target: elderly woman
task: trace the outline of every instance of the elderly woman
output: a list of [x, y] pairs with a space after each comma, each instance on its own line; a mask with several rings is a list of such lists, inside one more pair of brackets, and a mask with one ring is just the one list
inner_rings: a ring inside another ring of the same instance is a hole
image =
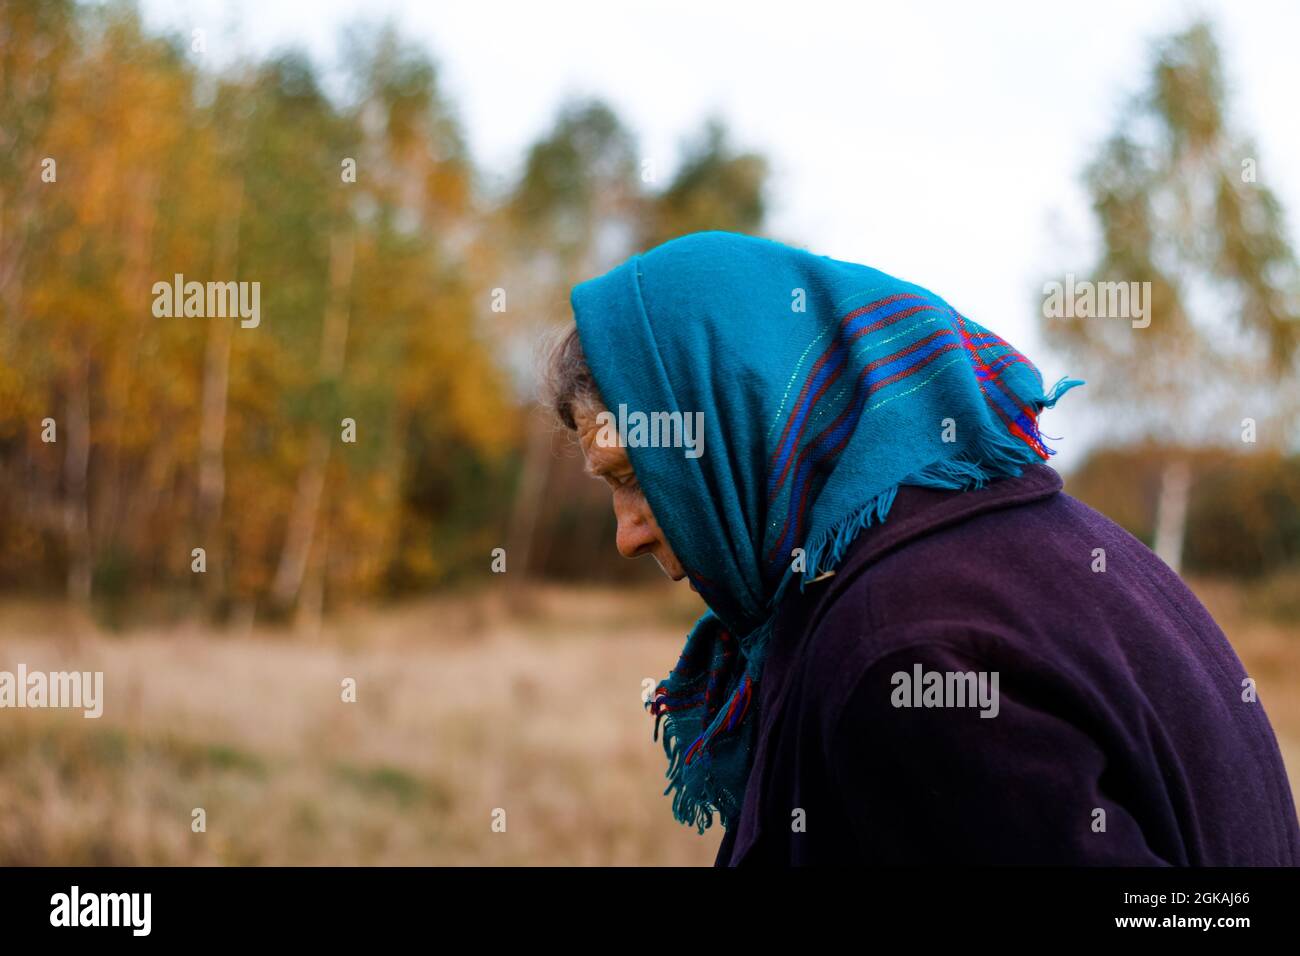
[[1062, 492], [1037, 421], [1077, 380], [1046, 389], [1033, 363], [930, 291], [871, 269], [755, 237], [706, 231], [675, 239], [573, 288], [576, 327], [551, 356], [552, 406], [577, 435], [589, 470], [611, 488], [620, 554], [653, 557], [672, 580], [687, 580], [709, 606], [648, 705], [663, 736], [674, 816], [704, 832], [716, 813], [725, 829], [717, 864], [895, 863], [1294, 864], [1300, 856], [1296, 811], [1274, 734], [1243, 666], [1205, 608], [1150, 550], [1106, 518]]

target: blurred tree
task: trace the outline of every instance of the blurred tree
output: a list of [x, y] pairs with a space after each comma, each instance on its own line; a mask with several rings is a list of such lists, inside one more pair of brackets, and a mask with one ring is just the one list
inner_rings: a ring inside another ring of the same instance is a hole
[[[225, 448], [229, 402], [230, 359], [235, 322], [213, 322], [208, 324], [203, 362], [197, 464], [196, 513], [197, 538], [207, 550], [208, 567], [204, 580], [209, 613], [222, 611], [227, 593], [225, 568], [226, 556], [223, 522], [226, 483]], [[251, 92], [251, 84], [222, 82], [214, 99], [205, 155], [209, 165], [201, 174], [211, 185], [211, 195], [220, 202], [213, 226], [212, 277], [236, 279], [239, 275], [240, 232], [244, 209], [244, 194], [248, 174], [250, 110], [240, 109]], [[225, 136], [211, 135], [217, 129], [224, 130]]]
[[[636, 223], [643, 211], [635, 140], [610, 108], [597, 100], [564, 103], [551, 129], [528, 150], [519, 180], [504, 203], [493, 232], [506, 252], [507, 280], [500, 285], [507, 297], [506, 311], [493, 315], [514, 364], [525, 395], [534, 383], [534, 344], [566, 317], [568, 291], [576, 282], [604, 272], [633, 251]], [[536, 413], [526, 421], [526, 439], [506, 537], [512, 585], [522, 584], [534, 570], [538, 527], [553, 457], [553, 425]]]
[[[556, 486], [567, 507], [541, 512], [554, 450], [551, 424], [520, 425], [539, 331], [568, 318], [568, 290], [668, 231], [759, 228], [762, 164], [733, 154], [720, 123], [710, 124], [664, 192], [647, 187], [634, 138], [610, 108], [594, 100], [565, 103], [551, 128], [528, 151], [516, 182], [496, 191], [482, 185], [434, 61], [390, 27], [355, 29], [345, 39], [341, 87], [327, 85], [310, 59], [293, 51], [233, 62], [218, 73], [201, 68], [190, 37], [151, 35], [131, 0], [90, 5], [15, 0], [0, 7], [0, 581], [6, 586], [55, 587], [83, 604], [156, 598], [244, 621], [265, 611], [311, 623], [332, 601], [435, 585], [488, 567], [492, 548], [509, 543], [511, 581], [566, 543], [557, 563], [571, 571], [605, 545], [609, 502], [572, 471]], [[257, 282], [261, 322], [245, 329], [239, 316], [154, 315], [154, 284]], [[191, 569], [196, 547], [207, 555], [204, 574]], [[356, 442], [343, 442], [343, 419], [354, 421]]]
[[[401, 40], [392, 27], [352, 32], [346, 57], [352, 82], [346, 111], [356, 132], [357, 183], [352, 189], [354, 214], [360, 225], [348, 363], [352, 370], [341, 400], [363, 411], [371, 437], [347, 453], [353, 464], [372, 450], [367, 496], [392, 502], [376, 543], [383, 560], [371, 561], [337, 548], [329, 553], [336, 577], [349, 562], [367, 586], [380, 581], [395, 588], [429, 587], [467, 569], [487, 569], [487, 554], [499, 540], [499, 514], [517, 438], [517, 409], [504, 374], [501, 347], [480, 309], [498, 254], [491, 245], [475, 241], [486, 214], [477, 200], [477, 176], [453, 108], [441, 89], [437, 67], [421, 49]], [[353, 534], [345, 518], [356, 515], [360, 501], [354, 482], [338, 490], [331, 538]]]
[[[1149, 327], [1138, 327], [1122, 318], [1044, 316], [1045, 335], [1073, 355], [1107, 421], [1111, 441], [1153, 440], [1169, 447], [1242, 442], [1245, 418], [1255, 421], [1259, 443], [1280, 447], [1291, 441], [1297, 403], [1295, 362], [1300, 296], [1296, 259], [1286, 240], [1280, 207], [1272, 191], [1259, 180], [1258, 154], [1227, 119], [1220, 55], [1209, 25], [1200, 22], [1157, 45], [1149, 85], [1126, 109], [1085, 176], [1104, 244], [1101, 258], [1089, 278], [1095, 282], [1150, 283]], [[1163, 468], [1154, 549], [1176, 570], [1181, 561], [1192, 470], [1187, 457], [1172, 455]]]
[[[130, 2], [84, 7], [19, 3], [0, 6], [0, 169], [0, 552], [4, 582], [40, 584], [57, 574], [73, 598], [143, 596], [152, 588], [206, 593], [213, 611], [268, 609], [319, 613], [324, 599], [434, 583], [487, 549], [515, 436], [515, 408], [495, 354], [480, 333], [475, 255], [474, 171], [430, 60], [387, 29], [354, 33], [347, 57], [353, 89], [340, 101], [324, 95], [311, 62], [293, 52], [208, 75], [190, 63], [188, 39], [151, 36]], [[245, 281], [259, 284], [261, 324], [245, 330], [237, 317], [155, 316], [152, 286], [179, 273], [188, 281]], [[207, 572], [191, 573], [191, 549], [207, 551]], [[357, 443], [341, 442], [342, 418], [357, 421]], [[44, 156], [57, 161], [57, 175], [44, 180]], [[50, 418], [58, 440], [41, 440]]]
[[651, 201], [641, 237], [641, 246], [648, 248], [677, 236], [701, 230], [722, 230], [753, 234], [762, 228], [766, 209], [764, 188], [768, 172], [767, 159], [753, 152], [740, 153], [731, 148], [727, 128], [719, 117], [706, 120], [702, 131], [684, 146], [682, 162], [669, 186]]
[[[62, 516], [61, 553], [69, 596], [80, 603], [89, 599], [97, 575], [121, 581], [131, 549], [148, 537], [144, 528], [130, 521], [146, 488], [138, 481], [157, 421], [170, 407], [167, 382], [137, 374], [140, 355], [157, 335], [168, 335], [149, 316], [150, 286], [159, 239], [160, 204], [172, 197], [167, 171], [191, 149], [201, 157], [204, 143], [186, 140], [193, 131], [192, 77], [173, 45], [144, 33], [132, 8], [118, 5], [84, 11], [70, 27], [73, 47], [49, 81], [49, 115], [40, 135], [38, 153], [56, 162], [57, 175], [48, 180], [25, 176], [25, 191], [34, 211], [33, 243], [10, 307], [16, 311], [11, 356], [25, 374], [18, 413], [40, 476], [31, 475], [21, 494], [36, 504], [32, 514], [43, 514], [45, 503], [56, 499]], [[47, 445], [34, 439], [42, 415], [55, 419], [60, 440]], [[52, 472], [53, 456], [62, 453], [61, 467]]]
[[[641, 156], [636, 141], [606, 103], [583, 100], [563, 105], [551, 130], [529, 149], [522, 171], [495, 224], [504, 248], [509, 250], [509, 290], [517, 305], [500, 325], [514, 342], [511, 350], [524, 395], [531, 391], [537, 355], [531, 347], [548, 331], [571, 320], [568, 297], [573, 284], [605, 272], [636, 251], [693, 231], [720, 229], [753, 233], [761, 229], [764, 213], [763, 189], [768, 165], [759, 155], [732, 150], [725, 125], [717, 117], [706, 121], [701, 133], [684, 144], [682, 157], [670, 183], [656, 191], [653, 159]], [[553, 423], [542, 414], [527, 422], [527, 439], [511, 516], [507, 551], [511, 558], [512, 581], [519, 583], [546, 566], [548, 555], [556, 553], [556, 567], [573, 565], [575, 553], [594, 561], [606, 544], [608, 502], [596, 487], [585, 491], [552, 473], [565, 436], [555, 436]], [[549, 487], [563, 487], [578, 498], [544, 516], [541, 508]], [[572, 462], [562, 461], [558, 467], [572, 469]], [[552, 547], [562, 537], [563, 549]]]
[[521, 176], [506, 204], [505, 215], [515, 251], [532, 251], [530, 266], [548, 270], [542, 276], [548, 284], [572, 285], [605, 263], [614, 263], [627, 253], [634, 237], [629, 234], [642, 212], [635, 139], [607, 104], [593, 100], [575, 100], [562, 105], [551, 130], [527, 151]]
[[1189, 496], [1184, 567], [1189, 573], [1221, 575], [1239, 579], [1258, 578], [1300, 569], [1300, 457], [1264, 447], [1251, 454], [1222, 447], [1187, 448], [1144, 444], [1096, 449], [1067, 479], [1067, 491], [1108, 515], [1149, 546], [1157, 534], [1157, 507], [1166, 463], [1171, 459], [1188, 460], [1199, 478]]
[[[46, 157], [40, 148], [54, 111], [56, 80], [74, 48], [72, 0], [13, 0], [0, 6], [0, 116], [5, 119], [0, 125], [0, 222], [6, 226], [0, 234], [0, 317], [16, 318], [22, 297], [23, 262], [33, 231], [41, 225], [34, 213]], [[0, 326], [0, 334], [17, 328], [12, 321]]]

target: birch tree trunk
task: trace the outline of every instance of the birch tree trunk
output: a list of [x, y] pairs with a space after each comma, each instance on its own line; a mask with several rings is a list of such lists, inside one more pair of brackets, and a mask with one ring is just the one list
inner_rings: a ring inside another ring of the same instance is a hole
[[[329, 459], [332, 438], [326, 428], [319, 425], [313, 429], [306, 462], [300, 474], [294, 503], [289, 516], [286, 537], [272, 587], [272, 599], [279, 608], [287, 610], [294, 606], [300, 593], [314, 538]], [[354, 240], [350, 231], [332, 236], [330, 247], [330, 289], [327, 300], [322, 335], [319, 374], [322, 381], [340, 379], [344, 368], [350, 311], [348, 300], [352, 282], [354, 258]]]
[[1177, 573], [1181, 573], [1181, 563], [1184, 545], [1191, 479], [1190, 464], [1183, 458], [1179, 457], [1166, 462], [1162, 470], [1156, 522], [1155, 545], [1154, 549], [1157, 555]]
[[89, 390], [90, 360], [84, 356], [78, 360], [70, 382], [65, 430], [67, 446], [64, 462], [65, 512], [65, 539], [69, 557], [67, 587], [69, 600], [75, 604], [84, 605], [90, 602], [92, 587], [92, 562], [89, 520], [89, 493], [88, 468], [90, 449], [90, 426]]
[[520, 586], [528, 582], [532, 569], [536, 531], [552, 460], [552, 429], [543, 425], [535, 414], [530, 414], [525, 421], [527, 436], [520, 480], [515, 494], [508, 528], [506, 549], [507, 559], [507, 589], [517, 596]]
[[[210, 611], [214, 611], [224, 593], [224, 555], [222, 528], [225, 484], [224, 451], [228, 403], [230, 354], [234, 323], [240, 319], [236, 316], [226, 319], [209, 317], [201, 401], [197, 513], [202, 545], [207, 557], [204, 590]], [[221, 281], [236, 280], [239, 232], [244, 186], [241, 178], [236, 185], [214, 256], [215, 277]]]

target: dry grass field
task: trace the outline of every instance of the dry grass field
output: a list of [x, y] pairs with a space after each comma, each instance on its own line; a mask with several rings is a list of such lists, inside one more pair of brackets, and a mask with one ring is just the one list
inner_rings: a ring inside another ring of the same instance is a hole
[[[673, 821], [663, 792], [666, 763], [640, 699], [642, 679], [660, 677], [674, 662], [695, 607], [660, 591], [629, 598], [612, 592], [544, 590], [527, 596], [524, 616], [506, 614], [500, 601], [488, 595], [433, 601], [341, 616], [312, 637], [268, 630], [236, 635], [182, 627], [107, 635], [46, 607], [7, 607], [0, 630], [0, 669], [103, 670], [104, 716], [85, 720], [79, 711], [0, 710], [0, 864], [699, 864], [711, 862], [722, 833], [716, 826], [703, 837]], [[207, 832], [191, 832], [191, 813], [198, 806], [207, 812]], [[357, 702], [342, 702], [341, 681], [356, 678]], [[496, 808], [505, 810], [505, 833], [491, 828]]]
[[[229, 633], [184, 626], [106, 633], [54, 606], [10, 603], [0, 611], [0, 669], [104, 671], [104, 716], [91, 721], [72, 711], [0, 710], [0, 864], [219, 864], [223, 865], [480, 864], [709, 864], [722, 834], [717, 825], [702, 837], [673, 821], [663, 789], [666, 765], [641, 702], [641, 681], [667, 672], [698, 606], [680, 589], [625, 592], [545, 589], [528, 593], [519, 612], [509, 614], [499, 597], [485, 593], [341, 614], [313, 635], [272, 630]], [[1280, 737], [1293, 781], [1300, 780], [1300, 635], [1246, 619], [1233, 589], [1207, 584], [1199, 588], [1255, 677]], [[341, 681], [357, 680], [357, 702], [341, 701]], [[207, 832], [191, 832], [191, 812], [206, 810]], [[505, 832], [493, 832], [495, 809], [505, 810]]]

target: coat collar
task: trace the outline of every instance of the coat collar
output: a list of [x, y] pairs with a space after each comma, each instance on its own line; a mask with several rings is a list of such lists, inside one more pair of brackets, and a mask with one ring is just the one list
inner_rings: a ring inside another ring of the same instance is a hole
[[1026, 466], [1020, 476], [994, 481], [979, 489], [966, 491], [937, 490], [912, 486], [901, 486], [884, 522], [863, 531], [835, 577], [846, 576], [916, 538], [983, 513], [1046, 498], [1062, 490], [1063, 481], [1055, 470], [1044, 464]]
[[[826, 608], [867, 568], [886, 555], [927, 534], [985, 513], [1047, 498], [1062, 491], [1063, 481], [1054, 469], [1044, 464], [1025, 466], [1020, 476], [996, 480], [979, 489], [960, 491], [901, 486], [884, 522], [864, 529], [851, 544], [845, 557], [836, 571], [810, 584], [783, 603], [778, 620], [778, 633], [793, 625], [792, 631], [804, 632], [814, 626]], [[773, 647], [775, 657], [792, 650], [787, 639], [785, 648]]]

